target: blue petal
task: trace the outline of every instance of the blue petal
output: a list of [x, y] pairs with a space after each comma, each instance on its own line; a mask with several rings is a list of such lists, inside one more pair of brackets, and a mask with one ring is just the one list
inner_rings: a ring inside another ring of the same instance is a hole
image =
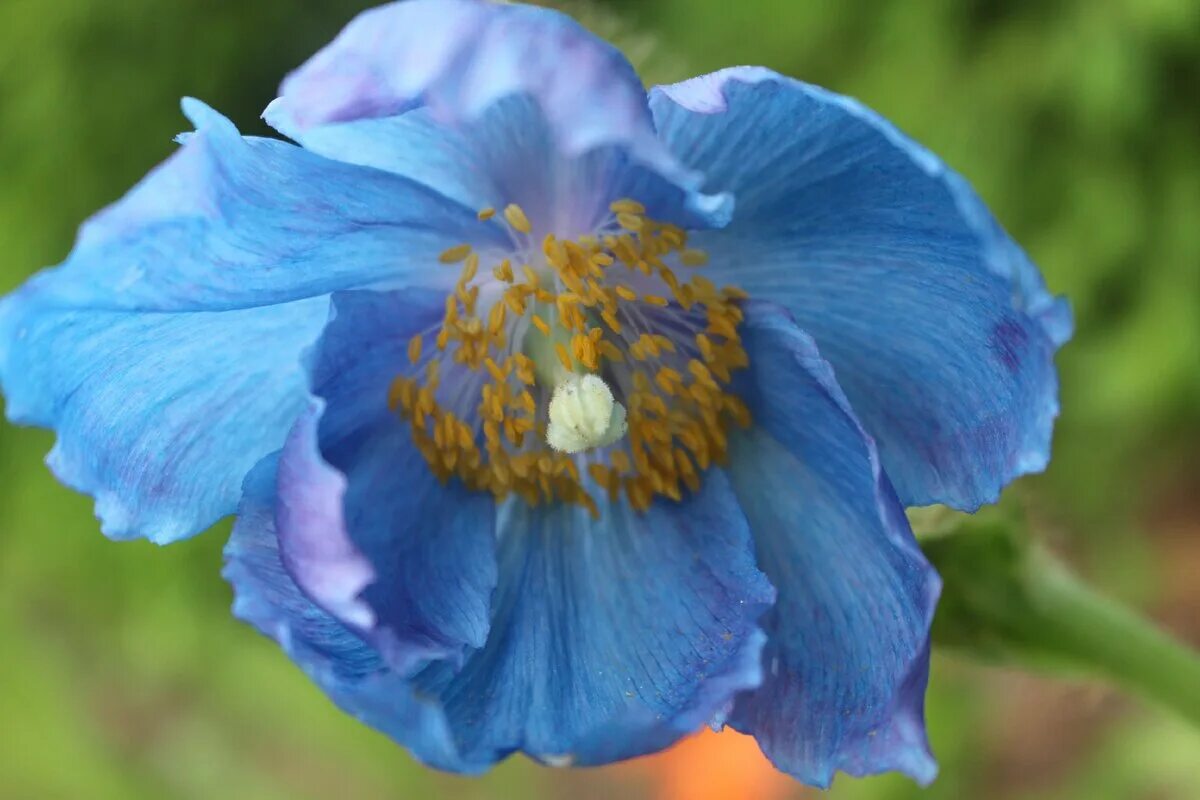
[[752, 302], [743, 330], [753, 372], [743, 387], [756, 427], [731, 439], [730, 476], [755, 538], [759, 563], [778, 590], [780, 599], [762, 623], [770, 638], [763, 656], [764, 685], [738, 701], [733, 726], [754, 735], [777, 766], [810, 785], [828, 787], [836, 769], [858, 775], [900, 770], [925, 783], [937, 772], [924, 733], [923, 700], [928, 668], [928, 632], [941, 583], [915, 543], [902, 510], [878, 462], [871, 439], [863, 432], [816, 345], [777, 307]]
[[265, 458], [248, 476], [238, 519], [225, 550], [225, 576], [235, 588], [234, 614], [278, 642], [293, 660], [346, 712], [405, 744], [417, 758], [438, 768], [470, 771], [458, 758], [447, 721], [439, 705], [419, 695], [405, 677], [390, 668], [379, 653], [350, 628], [311, 601], [297, 585], [280, 552], [275, 523], [277, 508], [276, 488], [278, 454]]
[[410, 682], [358, 631], [313, 602], [297, 582], [278, 535], [277, 455], [265, 458], [247, 479], [244, 500], [226, 552], [225, 576], [235, 588], [235, 614], [275, 640], [343, 710], [394, 738], [425, 763], [455, 772], [478, 773], [519, 748], [557, 765], [604, 763], [659, 749], [708, 722], [722, 724], [737, 692], [757, 686], [762, 676], [760, 657], [765, 637], [752, 621], [770, 604], [774, 592], [754, 567], [744, 523], [719, 472], [696, 507], [658, 506], [643, 525], [631, 524], [628, 508], [604, 508], [619, 520], [595, 527], [583, 511], [562, 507], [546, 512], [510, 507], [503, 539], [505, 578], [498, 594], [497, 629], [460, 675], [453, 660], [433, 663]]
[[335, 294], [335, 314], [312, 357], [312, 387], [317, 400], [293, 431], [280, 457], [277, 522], [281, 553], [299, 585], [318, 604], [368, 637], [393, 668], [403, 674], [430, 658], [448, 658], [457, 663], [466, 649], [482, 647], [487, 634], [491, 593], [496, 585], [495, 504], [491, 494], [469, 491], [457, 480], [443, 487], [414, 446], [408, 424], [387, 408], [388, 387], [406, 361], [407, 340], [442, 315], [441, 296], [416, 292], [380, 293], [363, 291]]
[[352, 288], [379, 285], [452, 285], [454, 279], [438, 268], [437, 257], [445, 248], [467, 240], [483, 245], [503, 242], [469, 210], [409, 179], [326, 159], [281, 141], [241, 137], [230, 122], [196, 100], [184, 104], [198, 131], [183, 138], [183, 147], [149, 175], [124, 198], [83, 225], [77, 245], [64, 264], [32, 279], [41, 292], [70, 305], [138, 310], [217, 310], [266, 305]]
[[267, 117], [273, 126], [292, 137], [321, 124], [395, 115], [424, 105], [447, 124], [471, 120], [504, 96], [529, 95], [543, 112], [557, 147], [573, 155], [607, 144], [626, 144], [639, 162], [668, 171], [678, 171], [678, 166], [656, 137], [641, 82], [622, 54], [559, 12], [528, 6], [464, 0], [406, 0], [367, 11], [351, 22], [331, 44], [287, 78]]
[[995, 499], [1007, 481], [1046, 466], [1058, 402], [1053, 353], [1071, 334], [1068, 306], [1047, 293], [1037, 269], [1005, 234], [964, 180], [873, 112], [853, 101], [764, 70], [747, 68], [726, 71], [653, 91], [651, 103], [662, 135], [682, 160], [709, 172], [709, 187], [733, 191], [739, 203], [735, 221], [726, 230], [697, 236], [696, 245], [711, 251], [713, 271], [751, 293], [784, 304], [816, 339], [866, 428], [877, 439], [884, 464], [904, 504], [945, 503], [968, 510]]
[[143, 536], [163, 544], [198, 532], [235, 509], [244, 475], [263, 456], [278, 448], [304, 401], [304, 375], [300, 363], [300, 352], [315, 339], [328, 316], [328, 300], [322, 297], [264, 308], [216, 312], [142, 313], [104, 308], [81, 309], [57, 304], [27, 287], [0, 301], [0, 377], [7, 399], [7, 414], [14, 422], [54, 428], [59, 436], [47, 462], [63, 483], [94, 496], [104, 532], [118, 540]]
[[[632, 196], [644, 204], [653, 218], [691, 229], [718, 227], [728, 222], [733, 207], [729, 195], [705, 195], [697, 192], [698, 178], [680, 182], [636, 161], [625, 144], [603, 145], [579, 154], [564, 154], [556, 147], [553, 128], [533, 96], [513, 95], [496, 100], [472, 119], [449, 127], [438, 121], [429, 109], [420, 108], [401, 115], [321, 125], [289, 133], [307, 149], [333, 159], [383, 170], [411, 178], [471, 208], [503, 208], [511, 202], [522, 206], [535, 226], [535, 240], [549, 231], [566, 238], [593, 232], [610, 213], [609, 204], [615, 200]], [[276, 121], [269, 108], [268, 121]]]
[[198, 128], [175, 154], [119, 202], [84, 225], [74, 250], [62, 266], [41, 273], [0, 303], [0, 375], [13, 421], [56, 428], [60, 436], [50, 464], [65, 483], [94, 495], [106, 532], [117, 538], [145, 536], [162, 543], [198, 532], [235, 508], [242, 478], [256, 461], [279, 446], [305, 399], [297, 355], [316, 337], [328, 314], [327, 292], [346, 285], [452, 282], [436, 261], [442, 249], [464, 239], [487, 243], [494, 234], [468, 210], [405, 178], [324, 159], [286, 143], [241, 138], [230, 122], [196, 101], [184, 104]]
[[441, 699], [459, 748], [468, 761], [488, 764], [519, 749], [551, 764], [597, 764], [659, 750], [706, 722], [723, 723], [735, 692], [755, 687], [761, 679], [759, 655], [763, 640], [755, 621], [773, 600], [774, 592], [754, 564], [748, 530], [724, 477], [715, 471], [699, 493], [683, 504], [661, 502], [641, 516], [622, 504], [602, 506], [598, 522], [577, 506], [531, 509], [519, 500], [506, 504], [500, 525], [500, 583], [495, 598], [491, 633], [484, 649], [473, 655], [459, 673], [437, 663], [415, 678], [424, 691]]

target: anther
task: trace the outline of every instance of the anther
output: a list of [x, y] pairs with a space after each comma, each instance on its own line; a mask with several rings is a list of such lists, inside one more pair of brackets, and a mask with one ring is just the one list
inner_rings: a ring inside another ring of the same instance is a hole
[[610, 203], [610, 210], [616, 214], [623, 214], [621, 213], [640, 215], [644, 214], [646, 210], [644, 205], [636, 201], [629, 199], [621, 199]]
[[445, 250], [439, 257], [439, 261], [444, 264], [452, 264], [462, 261], [471, 253], [472, 249], [471, 245], [467, 244], [460, 244]]
[[530, 234], [532, 231], [532, 226], [528, 218], [522, 208], [518, 205], [514, 204], [510, 204], [505, 208], [504, 213], [505, 218], [511, 227], [523, 234]]

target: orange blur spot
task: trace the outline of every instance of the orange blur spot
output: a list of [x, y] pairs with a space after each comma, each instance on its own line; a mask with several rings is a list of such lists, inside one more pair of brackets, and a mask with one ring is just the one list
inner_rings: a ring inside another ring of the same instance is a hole
[[652, 786], [651, 796], [660, 800], [782, 800], [806, 796], [801, 785], [776, 769], [763, 755], [753, 738], [728, 729], [719, 734], [706, 728], [699, 734], [686, 739], [667, 751], [632, 762], [628, 768], [638, 770], [643, 779], [648, 778]]

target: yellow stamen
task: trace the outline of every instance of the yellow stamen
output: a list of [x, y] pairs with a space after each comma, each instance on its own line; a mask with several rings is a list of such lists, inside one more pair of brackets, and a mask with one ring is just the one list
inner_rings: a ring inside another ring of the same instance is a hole
[[623, 228], [630, 231], [641, 231], [645, 223], [641, 217], [633, 214], [625, 213], [618, 213], [617, 218], [618, 224]]
[[608, 360], [620, 363], [625, 361], [624, 356], [620, 349], [610, 342], [606, 340], [601, 340], [597, 345], [600, 354]]
[[467, 244], [459, 244], [444, 251], [439, 257], [440, 262], [444, 264], [451, 264], [460, 262], [466, 258], [472, 251], [471, 245]]
[[614, 214], [627, 214], [644, 215], [646, 210], [644, 205], [631, 199], [621, 199], [611, 203], [609, 207]]
[[499, 383], [505, 382], [507, 378], [507, 373], [499, 367], [491, 357], [488, 357], [484, 359], [485, 366], [494, 379]]
[[497, 280], [507, 283], [512, 283], [514, 279], [514, 274], [512, 269], [510, 260], [506, 259], [493, 269], [493, 274]]
[[516, 291], [516, 287], [514, 287], [504, 294], [504, 303], [518, 316], [523, 316], [525, 312], [525, 303], [520, 292]]
[[532, 226], [523, 209], [519, 205], [511, 204], [504, 209], [504, 216], [509, 225], [514, 229], [523, 234], [530, 234], [532, 231]]
[[560, 342], [555, 344], [555, 350], [561, 363], [568, 372], [573, 370], [571, 358], [564, 344]]
[[536, 291], [539, 286], [539, 278], [537, 273], [530, 265], [526, 264], [522, 266], [522, 271], [525, 277], [527, 286], [535, 291]]
[[492, 308], [489, 313], [488, 326], [489, 333], [494, 335], [499, 333], [505, 324], [508, 306], [504, 303], [498, 301]]
[[468, 283], [476, 277], [480, 261], [479, 254], [472, 252], [466, 257], [462, 274], [459, 280], [464, 284]]

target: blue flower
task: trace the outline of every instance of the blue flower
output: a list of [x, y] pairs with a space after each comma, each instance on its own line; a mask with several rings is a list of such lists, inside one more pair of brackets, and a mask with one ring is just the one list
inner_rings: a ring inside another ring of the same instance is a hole
[[0, 371], [11, 420], [57, 431], [48, 465], [65, 484], [93, 495], [106, 534], [169, 543], [237, 514], [226, 558], [238, 615], [275, 639], [337, 704], [439, 768], [475, 774], [517, 750], [552, 764], [598, 764], [658, 750], [707, 722], [752, 733], [781, 770], [824, 787], [837, 769], [856, 775], [899, 769], [924, 783], [936, 773], [922, 723], [930, 621], [940, 583], [914, 542], [902, 508], [938, 502], [969, 510], [994, 500], [1006, 482], [1045, 466], [1057, 403], [1053, 354], [1071, 333], [1069, 313], [959, 175], [857, 102], [758, 68], [735, 68], [649, 92], [619, 53], [555, 11], [466, 0], [410, 0], [367, 12], [286, 81], [265, 119], [297, 144], [240, 135], [229, 121], [194, 99], [183, 105], [196, 130], [127, 196], [86, 223], [67, 262], [32, 279], [0, 304]]

